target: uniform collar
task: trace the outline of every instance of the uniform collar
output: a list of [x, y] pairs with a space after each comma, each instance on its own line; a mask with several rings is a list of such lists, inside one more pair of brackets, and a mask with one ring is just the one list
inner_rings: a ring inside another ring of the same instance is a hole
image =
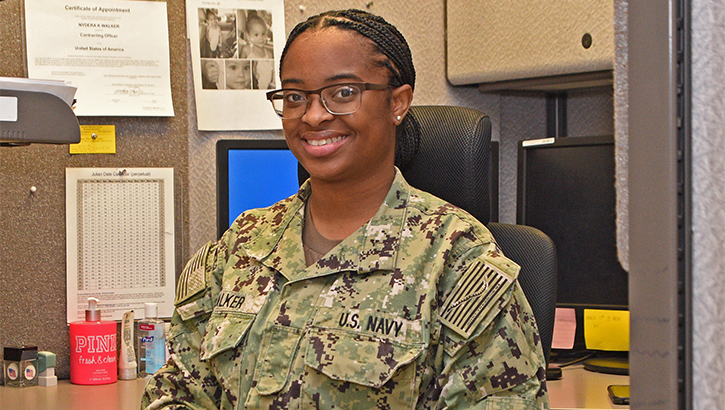
[[242, 245], [249, 256], [280, 272], [289, 279], [300, 279], [321, 276], [342, 271], [353, 271], [364, 273], [379, 270], [392, 270], [395, 265], [408, 202], [410, 195], [410, 187], [396, 167], [394, 180], [382, 204], [373, 218], [334, 248], [315, 264], [305, 268], [301, 237], [304, 212], [303, 206], [310, 194], [309, 181], [305, 182], [296, 196], [286, 205], [275, 212], [274, 208], [264, 216], [265, 221], [259, 221], [264, 226], [256, 239], [248, 241]]

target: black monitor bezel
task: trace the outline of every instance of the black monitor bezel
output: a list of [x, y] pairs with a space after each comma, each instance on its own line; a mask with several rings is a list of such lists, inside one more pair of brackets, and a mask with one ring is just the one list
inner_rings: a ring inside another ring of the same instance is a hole
[[[527, 225], [526, 217], [527, 185], [526, 177], [527, 153], [533, 149], [553, 149], [567, 147], [604, 145], [614, 145], [614, 138], [610, 135], [603, 136], [573, 137], [548, 138], [537, 140], [523, 140], [518, 142], [517, 175], [517, 202], [516, 218], [517, 224]], [[577, 329], [574, 348], [570, 351], [561, 351], [574, 354], [585, 350], [583, 330], [583, 310], [588, 309], [628, 310], [628, 305], [614, 304], [568, 303], [557, 302], [556, 307], [561, 308], [574, 308], [576, 313]], [[623, 352], [609, 352], [610, 355], [615, 355], [627, 354]], [[554, 352], [560, 349], [553, 349]]]
[[526, 174], [526, 155], [529, 149], [546, 149], [577, 146], [606, 145], [614, 145], [614, 138], [612, 135], [599, 136], [547, 138], [535, 140], [522, 140], [518, 142], [517, 159], [517, 197], [516, 218], [517, 224], [526, 224], [525, 212], [526, 196], [526, 182], [525, 178]]

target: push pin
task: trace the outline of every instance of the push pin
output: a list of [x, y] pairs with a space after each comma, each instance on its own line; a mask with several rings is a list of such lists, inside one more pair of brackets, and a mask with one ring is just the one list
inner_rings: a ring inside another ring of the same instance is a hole
[[119, 176], [123, 176], [127, 174], [127, 170], [126, 169], [122, 169], [124, 170], [119, 171]]
[[98, 134], [96, 133], [92, 133], [91, 136], [92, 139], [94, 140], [98, 138]]
[[31, 186], [30, 190], [30, 194], [33, 195], [37, 192], [37, 187], [35, 186]]
[[299, 10], [301, 13], [305, 11], [306, 10], [306, 6], [304, 5], [300, 5], [299, 8]]
[[372, 7], [373, 5], [373, 1], [370, 1], [366, 3], [366, 6], [368, 9]]

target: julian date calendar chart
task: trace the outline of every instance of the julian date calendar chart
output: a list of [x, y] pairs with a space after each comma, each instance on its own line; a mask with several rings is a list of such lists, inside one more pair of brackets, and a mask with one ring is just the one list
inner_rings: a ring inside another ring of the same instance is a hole
[[134, 310], [136, 318], [143, 317], [144, 302], [158, 302], [160, 316], [170, 316], [173, 308], [174, 274], [174, 235], [173, 168], [122, 168], [118, 169], [94, 168], [68, 168], [66, 172], [66, 201], [68, 322], [84, 319], [89, 296], [99, 299], [103, 320], [121, 320], [124, 312]]
[[162, 206], [164, 201], [164, 179], [117, 180], [89, 179], [78, 181], [78, 284], [78, 290], [105, 290], [119, 288], [135, 288], [163, 286], [165, 281], [163, 268], [164, 262], [164, 211]]

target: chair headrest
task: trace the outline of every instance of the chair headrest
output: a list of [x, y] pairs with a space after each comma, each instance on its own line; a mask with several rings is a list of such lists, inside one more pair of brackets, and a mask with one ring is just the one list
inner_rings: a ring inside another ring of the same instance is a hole
[[413, 106], [409, 113], [419, 129], [420, 135], [419, 149], [410, 163], [400, 168], [406, 179], [412, 186], [431, 193], [467, 211], [486, 225], [489, 221], [491, 206], [490, 177], [489, 167], [490, 159], [491, 124], [488, 116], [474, 109], [451, 106]]

